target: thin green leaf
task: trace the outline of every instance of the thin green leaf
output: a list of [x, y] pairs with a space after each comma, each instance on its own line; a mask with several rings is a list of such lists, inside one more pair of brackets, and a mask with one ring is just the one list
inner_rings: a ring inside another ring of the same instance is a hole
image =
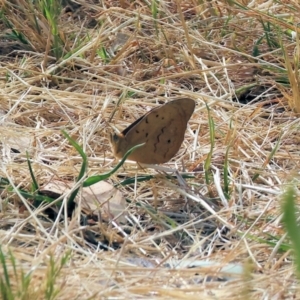
[[295, 200], [297, 196], [294, 186], [290, 185], [285, 192], [283, 196], [283, 205], [282, 203], [283, 218], [282, 220], [285, 226], [285, 228], [292, 242], [293, 247], [296, 266], [296, 270], [298, 278], [300, 278], [300, 227], [297, 221]]
[[215, 128], [213, 118], [212, 118], [210, 113], [210, 109], [206, 103], [206, 106], [208, 114], [209, 129], [210, 137], [210, 150], [205, 161], [204, 167], [205, 171], [206, 184], [209, 184], [210, 180], [209, 179], [209, 172], [211, 164], [211, 161], [213, 153], [215, 141]]
[[107, 173], [99, 175], [89, 177], [88, 179], [84, 181], [83, 186], [83, 187], [87, 187], [92, 185], [100, 181], [102, 181], [108, 178], [113, 174], [122, 166], [129, 155], [138, 148], [144, 145], [144, 143], [135, 146], [126, 152], [126, 153], [122, 159], [113, 170]]
[[[83, 160], [80, 172], [79, 171], [79, 175], [76, 181], [78, 182], [79, 181], [85, 176], [86, 171], [88, 167], [88, 160], [86, 155], [83, 150], [64, 130], [62, 130], [63, 135], [67, 138], [70, 143], [78, 152], [81, 156]], [[74, 190], [71, 194], [67, 204], [68, 208], [68, 212], [70, 213], [74, 210], [75, 206], [75, 199], [80, 188], [79, 186], [78, 188]]]
[[38, 190], [39, 188], [38, 184], [34, 175], [31, 164], [28, 152], [26, 151], [27, 162], [28, 166], [32, 181], [33, 186], [33, 190], [34, 192]]

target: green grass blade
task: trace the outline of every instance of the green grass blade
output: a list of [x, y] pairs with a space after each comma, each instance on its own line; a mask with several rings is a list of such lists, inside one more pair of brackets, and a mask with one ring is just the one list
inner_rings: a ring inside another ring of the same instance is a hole
[[33, 191], [37, 191], [39, 188], [38, 184], [34, 175], [31, 164], [28, 152], [26, 150], [27, 162], [31, 178], [32, 179]]
[[[283, 133], [281, 133], [277, 141], [275, 146], [272, 150], [263, 164], [262, 168], [263, 170], [266, 166], [271, 160], [273, 158], [279, 147], [281, 142], [281, 140]], [[260, 176], [260, 173], [256, 173], [252, 178], [253, 182], [254, 181]]]
[[108, 178], [113, 174], [122, 166], [129, 155], [138, 148], [144, 145], [145, 144], [139, 144], [128, 150], [122, 159], [113, 170], [107, 173], [100, 175], [92, 176], [85, 180], [83, 184], [83, 187], [87, 187], [92, 185], [100, 181], [102, 181]]
[[283, 222], [286, 230], [292, 242], [294, 253], [296, 272], [299, 279], [300, 279], [300, 227], [297, 220], [296, 214], [296, 210], [295, 199], [297, 198], [297, 194], [295, 190], [294, 186], [290, 185], [285, 192], [282, 198], [283, 204], [282, 203], [283, 218]]
[[224, 172], [224, 193], [227, 199], [231, 198], [230, 197], [229, 192], [229, 188], [230, 182], [228, 174], [229, 172], [229, 153], [231, 146], [232, 145], [229, 145], [226, 150], [224, 164], [223, 170]]
[[[77, 151], [81, 156], [83, 160], [80, 172], [79, 171], [79, 175], [77, 179], [77, 182], [81, 180], [85, 175], [86, 171], [88, 167], [88, 160], [86, 155], [83, 150], [64, 130], [62, 130], [63, 135], [67, 138], [69, 142]], [[69, 199], [68, 200], [68, 205], [67, 203], [68, 208], [68, 212], [71, 213], [75, 208], [75, 199], [80, 188], [79, 186], [78, 188], [74, 190], [71, 194]]]
[[2, 297], [2, 299], [9, 300], [14, 300], [14, 298], [9, 276], [8, 272], [6, 259], [7, 259], [0, 246], [0, 263], [2, 267], [2, 272], [0, 273], [4, 273], [0, 276], [0, 294]]
[[209, 179], [209, 172], [211, 164], [212, 157], [214, 148], [215, 140], [215, 128], [213, 119], [211, 116], [210, 112], [210, 108], [206, 105], [208, 113], [209, 131], [210, 137], [210, 141], [211, 147], [210, 145], [210, 150], [205, 161], [204, 167], [205, 171], [205, 174], [206, 184], [209, 184], [210, 180]]

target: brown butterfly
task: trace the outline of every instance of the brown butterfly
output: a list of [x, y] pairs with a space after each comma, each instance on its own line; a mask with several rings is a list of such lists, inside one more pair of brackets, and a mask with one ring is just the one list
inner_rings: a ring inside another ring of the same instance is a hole
[[114, 156], [118, 158], [122, 158], [126, 152], [136, 145], [144, 143], [144, 145], [134, 151], [127, 159], [141, 163], [148, 164], [158, 164], [167, 162], [177, 153], [183, 141], [187, 124], [195, 108], [195, 101], [188, 98], [181, 98], [166, 103], [153, 109], [135, 121], [121, 133], [113, 133], [110, 140], [113, 148]]

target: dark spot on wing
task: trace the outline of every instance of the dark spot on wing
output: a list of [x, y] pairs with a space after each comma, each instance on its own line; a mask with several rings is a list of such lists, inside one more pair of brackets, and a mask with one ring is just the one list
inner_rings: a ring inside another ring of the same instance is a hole
[[149, 123], [148, 120], [147, 116], [145, 119], [145, 120], [147, 124]]
[[[164, 127], [161, 129], [161, 133], [157, 135], [157, 141], [154, 145], [154, 152], [158, 151], [157, 150], [157, 144], [161, 143], [160, 142], [160, 136], [164, 134], [165, 127]], [[172, 141], [168, 142], [170, 141], [167, 142], [169, 143]]]
[[136, 130], [136, 133], [139, 134], [139, 132], [140, 131]]
[[169, 145], [171, 142], [170, 138], [167, 142]]
[[147, 138], [148, 137], [148, 133], [146, 133], [145, 137]]

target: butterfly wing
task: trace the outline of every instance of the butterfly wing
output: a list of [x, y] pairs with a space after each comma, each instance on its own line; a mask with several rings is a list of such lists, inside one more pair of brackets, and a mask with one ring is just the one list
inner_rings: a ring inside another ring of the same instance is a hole
[[130, 155], [128, 159], [143, 163], [149, 164], [164, 163], [171, 159], [178, 151], [183, 141], [187, 123], [193, 112], [195, 107], [195, 103], [192, 99], [184, 98], [171, 101], [163, 105], [153, 109], [132, 124], [122, 132], [123, 137], [124, 137], [121, 143], [123, 155], [132, 147], [138, 144], [145, 143], [145, 145], [137, 149]]

